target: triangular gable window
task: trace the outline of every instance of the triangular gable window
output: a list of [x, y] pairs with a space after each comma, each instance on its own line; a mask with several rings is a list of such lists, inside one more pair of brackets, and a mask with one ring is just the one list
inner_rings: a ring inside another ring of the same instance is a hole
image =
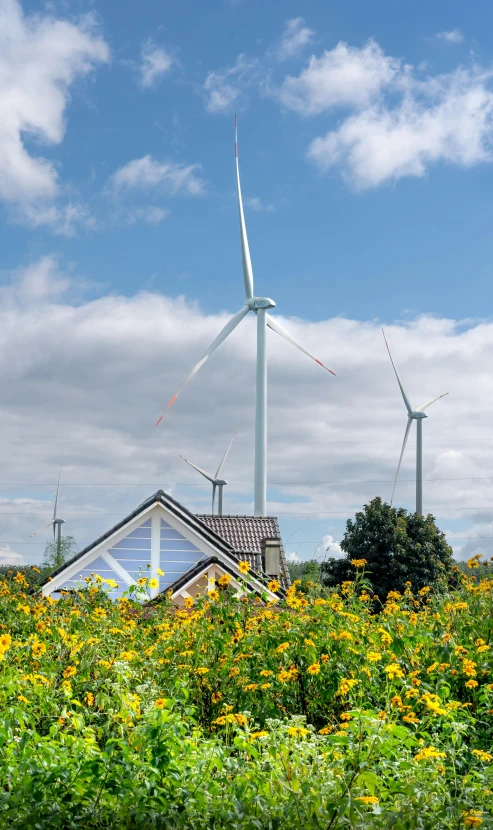
[[116, 599], [122, 596], [129, 586], [122, 579], [101, 556], [91, 562], [75, 574], [71, 579], [67, 580], [57, 589], [52, 594], [53, 598], [57, 596], [61, 590], [77, 590], [81, 585], [86, 588], [85, 578], [94, 575], [98, 575], [105, 579], [111, 579], [115, 580], [119, 587], [111, 590], [110, 595], [112, 599]]
[[164, 577], [159, 577], [159, 591], [165, 590], [186, 572], [197, 562], [205, 556], [204, 552], [188, 540], [163, 519], [161, 519], [160, 540], [160, 568], [165, 573]]
[[136, 580], [141, 576], [149, 577], [149, 567], [151, 563], [151, 519], [149, 519], [118, 542], [111, 548], [108, 551], [115, 560]]

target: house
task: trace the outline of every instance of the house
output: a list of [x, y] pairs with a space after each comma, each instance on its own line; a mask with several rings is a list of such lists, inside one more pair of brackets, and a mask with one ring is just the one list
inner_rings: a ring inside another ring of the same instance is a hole
[[[290, 583], [283, 547], [277, 520], [272, 517], [194, 515], [162, 490], [158, 490], [124, 519], [53, 572], [41, 585], [42, 595], [60, 596], [60, 591], [76, 589], [91, 573], [115, 581], [119, 587], [112, 590], [110, 596], [116, 600], [142, 576], [153, 577], [158, 587], [148, 589], [149, 599], [155, 599], [160, 593], [171, 592], [173, 604], [183, 606], [185, 598], [210, 590], [216, 580], [226, 573], [231, 577], [230, 585], [241, 593], [245, 591], [240, 582], [242, 576], [238, 567], [239, 561], [248, 561], [251, 567], [248, 589], [258, 594], [266, 592], [270, 599], [278, 599]], [[273, 577], [281, 583], [281, 589], [275, 593], [266, 588]]]

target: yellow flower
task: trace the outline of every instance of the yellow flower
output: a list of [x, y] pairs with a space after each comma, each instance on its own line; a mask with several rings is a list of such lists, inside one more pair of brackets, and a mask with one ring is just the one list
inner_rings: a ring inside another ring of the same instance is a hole
[[167, 699], [163, 698], [157, 698], [154, 704], [155, 708], [161, 709], [166, 707], [167, 705]]
[[249, 562], [245, 561], [240, 561], [238, 564], [239, 571], [243, 574], [247, 574], [250, 571], [251, 567]]
[[302, 738], [306, 736], [309, 732], [309, 730], [305, 728], [301, 727], [288, 727], [288, 735], [292, 737], [300, 737]]
[[371, 651], [368, 651], [366, 655], [366, 659], [370, 662], [377, 662], [382, 659], [382, 655], [379, 653]]
[[361, 801], [367, 805], [371, 805], [375, 804], [378, 805], [379, 801], [375, 796], [360, 796], [355, 798], [357, 799], [355, 800], [360, 800]]
[[232, 577], [228, 574], [224, 574], [219, 578], [218, 583], [221, 587], [227, 587]]
[[437, 750], [435, 747], [431, 746], [429, 747], [423, 747], [414, 757], [415, 761], [428, 760], [446, 758], [446, 754]]
[[309, 666], [307, 670], [309, 674], [314, 675], [315, 675], [320, 673], [320, 663], [316, 662]]
[[164, 572], [160, 569], [162, 568], [157, 568], [156, 572], [159, 576], [163, 576], [165, 575]]
[[214, 589], [210, 590], [208, 594], [208, 598], [213, 601], [218, 601], [220, 597], [218, 591]]
[[478, 681], [477, 681], [473, 679], [469, 679], [465, 684], [466, 687], [472, 689], [472, 688], [476, 688], [478, 685]]
[[385, 672], [386, 672], [390, 680], [392, 680], [397, 677], [398, 678], [404, 678], [404, 672], [397, 663], [392, 663], [385, 667]]
[[137, 580], [137, 584], [140, 586], [146, 585], [147, 581], [147, 578], [141, 577]]
[[76, 675], [77, 671], [75, 667], [73, 666], [69, 666], [64, 670], [63, 675], [64, 678], [67, 679]]
[[336, 693], [336, 696], [345, 696], [358, 682], [359, 680], [342, 678], [339, 683], [339, 687]]
[[493, 760], [493, 755], [490, 754], [481, 750], [476, 749], [472, 749], [472, 754], [479, 758], [480, 760], [485, 762], [489, 762]]
[[281, 654], [285, 652], [290, 646], [290, 642], [286, 641], [287, 642], [282, 643], [276, 648], [276, 652]]
[[28, 704], [29, 702], [29, 701], [24, 695], [20, 694], [19, 696], [18, 694], [18, 699], [20, 702]]
[[463, 811], [462, 816], [465, 826], [474, 828], [479, 826], [483, 821], [481, 817], [482, 815], [482, 811], [474, 810], [470, 810], [468, 811]]
[[159, 583], [157, 579], [154, 578], [150, 578], [148, 583], [150, 588], [155, 589], [156, 589], [159, 587]]
[[212, 702], [215, 703], [219, 702], [223, 697], [223, 692], [222, 694], [219, 690], [218, 692], [214, 692], [211, 696]]
[[190, 597], [185, 597], [184, 602], [184, 607], [188, 609], [192, 608], [194, 604], [194, 600], [193, 597], [189, 596]]
[[89, 707], [94, 705], [95, 697], [93, 693], [89, 691], [85, 693], [85, 701]]
[[247, 722], [247, 720], [246, 716], [240, 713], [234, 714], [234, 718], [237, 724], [241, 726], [246, 726]]
[[12, 640], [11, 636], [7, 633], [0, 635], [0, 650], [5, 651], [9, 649]]
[[364, 567], [367, 563], [367, 560], [363, 558], [359, 559], [355, 559], [351, 560], [351, 564], [356, 568], [360, 568]]
[[251, 739], [254, 740], [265, 737], [268, 737], [269, 735], [268, 731], [264, 730], [259, 730], [261, 731], [252, 732], [250, 736]]
[[196, 669], [196, 673], [199, 675], [204, 675], [208, 673], [209, 672], [209, 668], [205, 667], [199, 667]]
[[269, 582], [267, 587], [270, 591], [275, 593], [279, 591], [280, 587], [280, 582], [274, 579]]

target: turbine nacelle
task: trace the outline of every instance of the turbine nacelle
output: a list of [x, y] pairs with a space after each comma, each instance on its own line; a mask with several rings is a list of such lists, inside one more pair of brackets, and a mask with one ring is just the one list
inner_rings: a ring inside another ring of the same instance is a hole
[[408, 416], [410, 420], [415, 419], [417, 420], [427, 418], [428, 416], [426, 413], [418, 411], [414, 411], [408, 414], [410, 415]]
[[246, 300], [246, 302], [250, 309], [256, 312], [259, 309], [266, 309], [273, 308], [277, 305], [272, 299], [264, 297], [253, 297]]

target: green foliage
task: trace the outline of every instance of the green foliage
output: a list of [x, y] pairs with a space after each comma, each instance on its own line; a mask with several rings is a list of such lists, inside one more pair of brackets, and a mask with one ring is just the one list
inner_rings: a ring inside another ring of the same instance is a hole
[[354, 578], [355, 569], [351, 562], [355, 560], [366, 560], [365, 572], [375, 594], [383, 601], [391, 590], [404, 592], [408, 580], [416, 591], [425, 586], [445, 586], [453, 565], [452, 550], [446, 541], [445, 536], [436, 526], [433, 516], [429, 515], [425, 517], [399, 508], [392, 507], [380, 498], [374, 498], [354, 519], [347, 522], [345, 534], [340, 545], [346, 555], [344, 559], [330, 559], [321, 564], [321, 576], [323, 584], [332, 587]]
[[288, 562], [288, 569], [292, 581], [301, 580], [301, 584], [303, 588], [306, 588], [308, 582], [314, 585], [321, 585], [320, 564], [315, 560], [307, 560], [300, 562]]
[[74, 536], [66, 536], [61, 538], [59, 547], [57, 541], [47, 543], [45, 549], [41, 568], [43, 572], [50, 572], [62, 565], [78, 552], [78, 547]]
[[29, 575], [20, 571], [0, 581], [0, 828], [7, 830], [231, 830], [461, 830], [469, 826], [492, 830], [493, 753], [493, 566], [480, 581], [477, 562], [471, 562], [456, 591], [442, 594], [429, 590], [393, 592], [380, 613], [370, 612], [363, 567], [345, 588], [312, 597], [293, 586], [284, 605], [272, 606], [240, 600], [224, 581], [185, 609], [175, 610], [167, 600], [142, 606], [130, 596], [112, 603], [110, 582], [98, 578], [56, 601], [29, 592]]

